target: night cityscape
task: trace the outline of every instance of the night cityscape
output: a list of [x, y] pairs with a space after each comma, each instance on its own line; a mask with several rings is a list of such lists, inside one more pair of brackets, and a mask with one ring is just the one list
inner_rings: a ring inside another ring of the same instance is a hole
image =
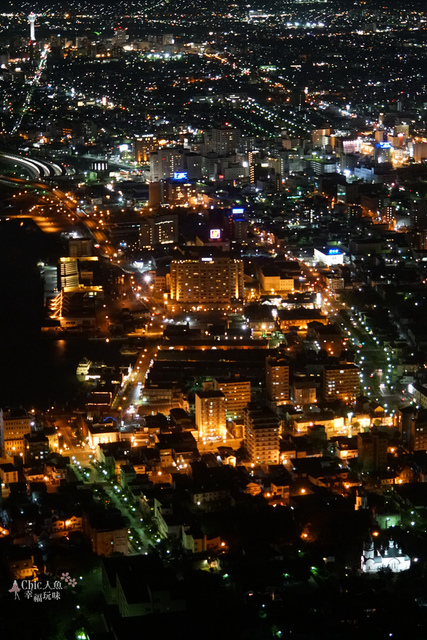
[[427, 7], [420, 1], [255, 0], [249, 4], [215, 0], [73, 1], [67, 3], [1, 1], [0, 17], [0, 640], [427, 640]]

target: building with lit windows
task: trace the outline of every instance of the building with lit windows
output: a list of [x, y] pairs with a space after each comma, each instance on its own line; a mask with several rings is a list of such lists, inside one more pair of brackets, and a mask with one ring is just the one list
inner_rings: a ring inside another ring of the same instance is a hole
[[214, 441], [226, 438], [226, 399], [224, 394], [218, 390], [207, 390], [205, 391], [200, 391], [195, 394], [195, 402], [196, 424], [199, 434], [199, 439], [203, 441]]
[[217, 378], [214, 383], [215, 389], [220, 391], [224, 394], [226, 402], [226, 417], [231, 420], [243, 417], [243, 410], [251, 400], [251, 384], [249, 380], [243, 380], [238, 377], [233, 378]]
[[49, 440], [43, 433], [37, 432], [24, 434], [24, 461], [26, 466], [43, 466], [48, 458], [49, 452]]
[[294, 373], [293, 378], [292, 391], [293, 399], [296, 405], [300, 405], [301, 406], [309, 404], [314, 404], [317, 402], [316, 383], [316, 379], [313, 374], [307, 375], [299, 373]]
[[197, 259], [172, 260], [170, 270], [170, 295], [171, 301], [181, 304], [201, 304], [208, 305], [229, 304], [235, 300], [243, 299], [244, 288], [243, 271], [243, 261], [226, 257], [202, 257]]
[[262, 288], [265, 292], [278, 293], [294, 293], [294, 278], [288, 273], [275, 266], [264, 265], [260, 271], [260, 281]]
[[212, 152], [220, 156], [227, 156], [233, 154], [239, 146], [241, 139], [241, 134], [240, 130], [226, 125], [224, 126], [212, 129], [205, 134], [205, 143], [207, 152]]
[[149, 247], [166, 244], [175, 244], [178, 240], [178, 217], [174, 214], [166, 214], [168, 215], [155, 216], [144, 219], [140, 228], [140, 235], [139, 239], [140, 248]]
[[359, 372], [359, 368], [353, 364], [341, 364], [336, 366], [330, 365], [325, 366], [323, 372], [323, 384], [322, 386], [324, 399], [329, 401], [336, 400], [340, 400], [348, 403], [353, 402], [358, 394], [360, 385]]
[[156, 182], [173, 177], [174, 173], [182, 171], [182, 148], [171, 148], [163, 148], [150, 154], [150, 177], [152, 182]]
[[106, 424], [94, 424], [89, 426], [88, 431], [88, 440], [90, 448], [94, 448], [102, 443], [106, 443], [117, 442], [120, 436], [114, 426]]
[[150, 162], [150, 154], [155, 152], [157, 147], [157, 138], [152, 134], [145, 134], [134, 140], [134, 158], [137, 163], [146, 163]]
[[0, 448], [5, 455], [13, 456], [16, 455], [24, 456], [24, 436], [31, 432], [31, 426], [32, 418], [29, 417], [24, 410], [12, 410], [4, 412], [0, 409]]
[[245, 447], [252, 463], [259, 464], [278, 464], [279, 460], [279, 421], [276, 415], [267, 405], [255, 403], [250, 403], [244, 410]]
[[284, 404], [289, 401], [290, 396], [289, 381], [289, 371], [290, 369], [288, 360], [280, 357], [268, 356], [266, 359], [266, 390], [268, 398], [276, 404], [279, 405]]
[[198, 204], [203, 204], [204, 200], [203, 194], [200, 193], [200, 189], [195, 182], [191, 181], [187, 178], [187, 173], [177, 174], [173, 175], [178, 176], [182, 175], [182, 177], [160, 181], [160, 195], [161, 203], [163, 204], [188, 207], [189, 206], [195, 206]]

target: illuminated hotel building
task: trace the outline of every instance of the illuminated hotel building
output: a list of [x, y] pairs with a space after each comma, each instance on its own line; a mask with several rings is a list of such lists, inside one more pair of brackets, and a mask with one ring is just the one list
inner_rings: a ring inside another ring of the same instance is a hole
[[203, 257], [199, 259], [191, 259], [175, 260], [171, 262], [170, 275], [171, 289], [170, 294], [171, 300], [181, 304], [228, 304], [232, 301], [243, 299], [244, 288], [243, 271], [243, 261], [226, 257]]
[[199, 433], [199, 440], [212, 441], [226, 438], [226, 399], [224, 394], [218, 390], [208, 390], [206, 391], [200, 391], [195, 394], [195, 403], [196, 423]]

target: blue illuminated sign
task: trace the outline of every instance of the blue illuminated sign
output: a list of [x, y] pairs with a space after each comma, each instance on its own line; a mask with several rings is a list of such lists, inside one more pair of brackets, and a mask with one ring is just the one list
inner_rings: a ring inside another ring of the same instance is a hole
[[187, 180], [188, 178], [188, 172], [174, 172], [173, 175], [173, 179], [176, 180]]

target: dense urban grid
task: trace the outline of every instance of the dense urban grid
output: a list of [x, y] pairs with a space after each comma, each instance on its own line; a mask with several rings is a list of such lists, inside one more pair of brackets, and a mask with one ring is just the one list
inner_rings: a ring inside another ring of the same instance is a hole
[[161, 1], [55, 5], [2, 3], [0, 22], [0, 637], [9, 640], [243, 639], [346, 640], [426, 639], [427, 619], [427, 12], [422, 3], [329, 2], [318, 0], [246, 3]]

